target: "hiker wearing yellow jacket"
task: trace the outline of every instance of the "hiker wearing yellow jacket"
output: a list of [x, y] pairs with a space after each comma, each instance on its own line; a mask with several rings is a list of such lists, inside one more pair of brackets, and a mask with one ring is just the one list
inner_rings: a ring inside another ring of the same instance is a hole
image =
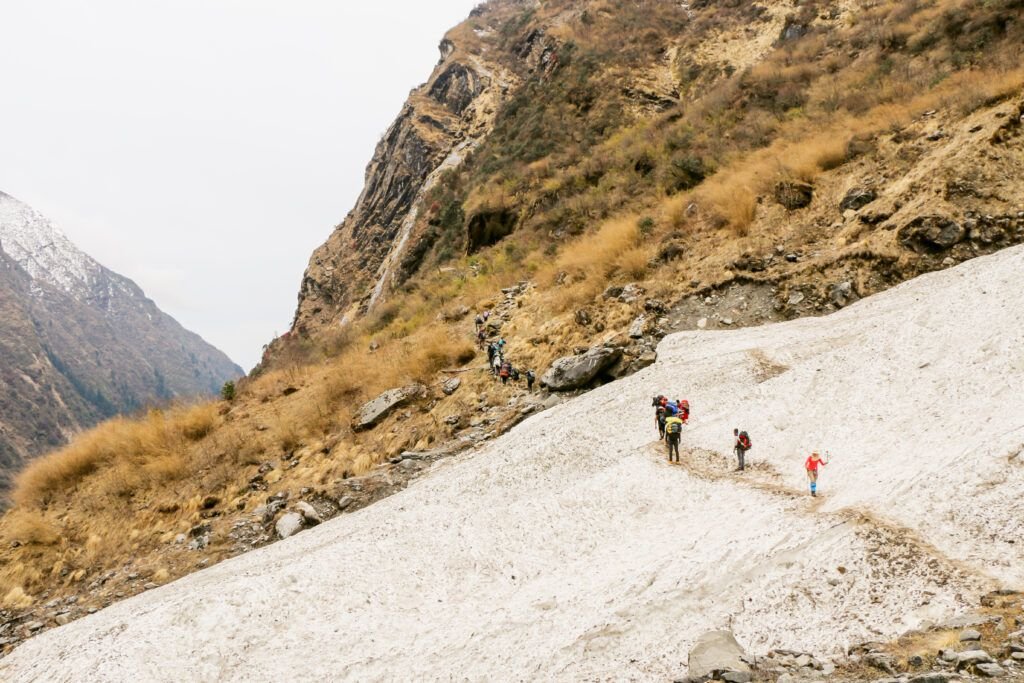
[[679, 446], [683, 422], [677, 415], [673, 415], [666, 418], [665, 425], [666, 439], [668, 446], [669, 462], [679, 462]]

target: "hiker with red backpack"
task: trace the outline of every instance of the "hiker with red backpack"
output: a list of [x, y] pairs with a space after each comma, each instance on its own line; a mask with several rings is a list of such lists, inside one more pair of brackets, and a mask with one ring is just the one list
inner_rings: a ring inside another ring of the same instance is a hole
[[502, 361], [499, 367], [499, 377], [503, 385], [507, 384], [508, 380], [511, 375], [512, 369], [512, 365], [507, 361]]
[[805, 462], [805, 468], [809, 480], [811, 496], [816, 498], [816, 493], [819, 467], [829, 464], [827, 460], [822, 460], [820, 455], [815, 451], [809, 456]]
[[684, 424], [687, 423], [690, 415], [690, 406], [688, 400], [681, 399], [677, 401], [677, 410], [678, 416]]
[[749, 437], [746, 431], [742, 431], [735, 427], [734, 432], [734, 450], [737, 456], [738, 462], [738, 466], [736, 471], [745, 471], [745, 453], [753, 446]]

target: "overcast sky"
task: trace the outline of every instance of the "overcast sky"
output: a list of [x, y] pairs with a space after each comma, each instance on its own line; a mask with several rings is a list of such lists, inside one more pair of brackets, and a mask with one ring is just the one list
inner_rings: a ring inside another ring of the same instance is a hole
[[72, 240], [106, 266], [135, 280], [160, 307], [249, 369], [258, 359], [262, 345], [289, 327], [303, 270], [311, 253], [350, 209], [362, 186], [364, 170], [376, 142], [398, 112], [410, 89], [426, 80], [438, 58], [437, 46], [445, 31], [466, 17], [478, 0], [291, 0], [4, 0], [0, 20], [0, 188], [49, 216]]

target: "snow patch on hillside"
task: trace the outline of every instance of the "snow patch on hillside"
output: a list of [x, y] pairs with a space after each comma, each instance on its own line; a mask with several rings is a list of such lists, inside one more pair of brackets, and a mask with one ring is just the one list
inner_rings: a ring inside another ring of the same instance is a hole
[[[130, 680], [653, 680], [682, 675], [689, 646], [705, 631], [729, 626], [751, 651], [781, 646], [827, 653], [869, 638], [885, 638], [966, 609], [992, 586], [1024, 584], [1024, 454], [1024, 318], [1024, 291], [1019, 284], [1024, 248], [1016, 248], [913, 281], [827, 317], [734, 331], [680, 333], [664, 340], [655, 366], [536, 416], [473, 453], [447, 462], [400, 494], [279, 543], [230, 560], [32, 639], [0, 663], [0, 678], [13, 681]], [[662, 392], [687, 397], [695, 409], [684, 442], [684, 466], [666, 464], [654, 430], [649, 397]], [[822, 477], [823, 499], [809, 499], [801, 464], [812, 447], [833, 453]], [[732, 427], [746, 428], [754, 439], [753, 470], [731, 473]]]

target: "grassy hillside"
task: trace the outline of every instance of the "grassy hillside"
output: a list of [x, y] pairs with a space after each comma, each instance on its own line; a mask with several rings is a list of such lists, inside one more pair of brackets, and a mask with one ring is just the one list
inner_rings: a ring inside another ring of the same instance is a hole
[[[141, 420], [114, 420], [28, 468], [18, 480], [13, 508], [0, 522], [0, 596], [10, 609], [25, 609], [56, 596], [80, 595], [83, 610], [250, 548], [232, 533], [280, 490], [308, 500], [338, 500], [363, 478], [402, 450], [433, 448], [473, 429], [496, 433], [519, 419], [523, 388], [497, 386], [482, 369], [484, 357], [473, 345], [473, 312], [503, 306], [501, 332], [517, 365], [543, 371], [554, 358], [595, 343], [620, 342], [648, 299], [667, 301], [669, 329], [710, 328], [821, 314], [914, 276], [1024, 240], [1023, 29], [1020, 0], [964, 0], [784, 3], [631, 1], [575, 2], [564, 0], [526, 10], [514, 2], [491, 2], [448, 35], [462, 50], [487, 46], [485, 58], [517, 75], [486, 136], [461, 165], [445, 173], [423, 200], [415, 230], [420, 244], [397, 288], [347, 327], [322, 326], [276, 339], [258, 373], [239, 385], [235, 400], [152, 413]], [[351, 419], [363, 401], [411, 381], [427, 385], [427, 395], [368, 431], [354, 432]], [[609, 284], [642, 285], [647, 295], [634, 303], [601, 296]], [[533, 285], [510, 300], [501, 290], [527, 280]], [[464, 382], [450, 397], [439, 385], [453, 376]], [[841, 209], [853, 189], [862, 199]]]

